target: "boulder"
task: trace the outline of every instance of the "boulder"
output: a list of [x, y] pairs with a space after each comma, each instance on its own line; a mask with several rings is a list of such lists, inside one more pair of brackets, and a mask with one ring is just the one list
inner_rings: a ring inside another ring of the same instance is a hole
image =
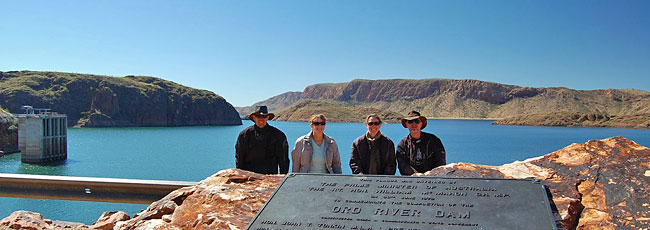
[[112, 230], [118, 221], [125, 221], [130, 219], [130, 216], [126, 213], [122, 211], [114, 211], [110, 212], [104, 212], [97, 221], [90, 226], [91, 229]]
[[9, 216], [1, 220], [0, 221], [0, 227], [4, 228], [13, 229], [32, 229], [36, 230], [41, 229], [47, 229], [50, 223], [45, 220], [41, 214], [27, 211], [15, 211]]
[[48, 219], [44, 219], [41, 214], [27, 211], [15, 211], [9, 216], [1, 220], [0, 221], [0, 229], [10, 229], [33, 230], [39, 230], [62, 229], [87, 229], [89, 228], [81, 223], [68, 222], [60, 221], [53, 221]]
[[120, 224], [116, 229], [123, 230], [152, 229], [150, 228], [165, 229], [244, 229], [252, 218], [263, 205], [283, 178], [283, 175], [264, 175], [237, 169], [223, 170], [200, 182], [196, 186], [182, 188], [171, 193], [165, 197], [149, 206], [146, 210], [136, 215], [130, 220]]
[[462, 177], [485, 177], [541, 179], [551, 192], [555, 203], [562, 218], [562, 223], [566, 229], [640, 229], [650, 227], [650, 214], [648, 205], [650, 200], [650, 179], [648, 175], [650, 170], [650, 149], [622, 137], [614, 137], [601, 140], [587, 142], [583, 144], [573, 144], [555, 152], [539, 157], [500, 166], [487, 166], [463, 163], [456, 163], [437, 168], [423, 174], [429, 176]]

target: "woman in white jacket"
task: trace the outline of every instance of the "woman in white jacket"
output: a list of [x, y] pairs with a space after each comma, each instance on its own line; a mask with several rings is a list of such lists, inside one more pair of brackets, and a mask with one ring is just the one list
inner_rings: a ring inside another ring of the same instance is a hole
[[311, 132], [305, 135], [300, 137], [296, 140], [294, 148], [291, 153], [293, 166], [292, 167], [292, 172], [311, 173], [327, 173], [340, 174], [342, 173], [340, 156], [337, 145], [334, 139], [326, 135], [324, 131], [326, 124], [326, 117], [322, 114], [313, 115], [310, 120]]

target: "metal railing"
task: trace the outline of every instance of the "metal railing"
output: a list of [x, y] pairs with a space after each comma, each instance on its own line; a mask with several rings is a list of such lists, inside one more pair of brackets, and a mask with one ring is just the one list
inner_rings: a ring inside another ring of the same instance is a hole
[[192, 186], [198, 182], [175, 181], [145, 180], [108, 178], [84, 177], [58, 176], [33, 175], [21, 174], [6, 174], [0, 173], [0, 197], [28, 198], [39, 199], [70, 200], [107, 202], [126, 203], [149, 204], [162, 198], [171, 192], [182, 187]]

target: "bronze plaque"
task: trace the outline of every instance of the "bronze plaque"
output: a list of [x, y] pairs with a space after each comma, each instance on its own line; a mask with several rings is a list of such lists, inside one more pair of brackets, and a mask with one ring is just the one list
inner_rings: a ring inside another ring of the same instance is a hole
[[465, 178], [378, 176], [368, 175], [288, 174], [283, 181], [248, 226], [248, 230], [292, 230], [315, 229], [330, 230], [337, 229], [360, 230], [418, 230], [441, 229], [557, 229], [550, 202], [543, 184], [537, 180], [508, 179]]

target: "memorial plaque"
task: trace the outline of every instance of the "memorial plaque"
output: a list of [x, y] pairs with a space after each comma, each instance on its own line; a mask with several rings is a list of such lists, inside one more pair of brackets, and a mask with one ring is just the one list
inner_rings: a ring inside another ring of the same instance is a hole
[[548, 196], [542, 183], [537, 180], [469, 178], [413, 177], [360, 175], [289, 174], [279, 186], [248, 226], [248, 230], [297, 230], [308, 229], [389, 230], [472, 229], [557, 229]]

